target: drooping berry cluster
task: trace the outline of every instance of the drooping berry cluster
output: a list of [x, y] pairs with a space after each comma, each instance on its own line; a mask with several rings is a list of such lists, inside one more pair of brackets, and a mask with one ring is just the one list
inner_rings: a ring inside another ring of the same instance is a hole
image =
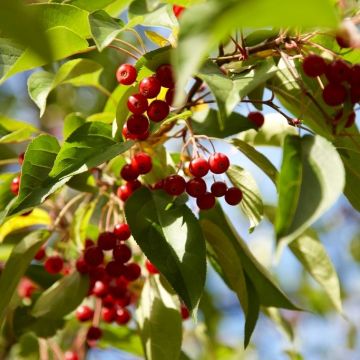
[[333, 125], [336, 126], [344, 117], [345, 128], [351, 127], [355, 121], [355, 112], [351, 109], [345, 111], [345, 107], [349, 108], [360, 101], [360, 65], [358, 64], [352, 66], [343, 60], [336, 60], [329, 62], [317, 55], [313, 54], [305, 57], [302, 65], [304, 73], [310, 77], [321, 77], [322, 80], [327, 82], [324, 87], [322, 94], [323, 100], [328, 106], [335, 107], [340, 107], [333, 117]]
[[[166, 118], [170, 111], [170, 107], [173, 101], [174, 91], [174, 80], [171, 65], [164, 64], [158, 67], [155, 74], [140, 81], [138, 86], [139, 92], [129, 96], [127, 103], [128, 110], [133, 114], [127, 120], [122, 130], [122, 134], [126, 139], [139, 140], [145, 140], [148, 138], [150, 129], [150, 120], [154, 122], [160, 122]], [[133, 84], [137, 78], [137, 71], [135, 67], [130, 64], [122, 64], [117, 71], [117, 79], [120, 84], [127, 85]], [[165, 97], [165, 101], [156, 98], [159, 94], [162, 87], [168, 89]]]

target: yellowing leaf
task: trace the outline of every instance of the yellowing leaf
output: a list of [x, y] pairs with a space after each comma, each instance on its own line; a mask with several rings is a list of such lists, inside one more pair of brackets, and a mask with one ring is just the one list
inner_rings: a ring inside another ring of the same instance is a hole
[[163, 47], [169, 45], [169, 41], [165, 38], [159, 34], [153, 31], [152, 31], [148, 30], [150, 31], [145, 31], [145, 35], [149, 38], [148, 39], [157, 45], [161, 47]]

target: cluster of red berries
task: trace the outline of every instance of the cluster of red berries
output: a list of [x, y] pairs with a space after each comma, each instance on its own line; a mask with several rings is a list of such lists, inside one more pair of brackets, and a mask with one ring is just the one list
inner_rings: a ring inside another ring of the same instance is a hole
[[[356, 64], [352, 66], [341, 59], [328, 62], [320, 56], [312, 54], [304, 58], [302, 66], [305, 74], [310, 77], [316, 77], [323, 76], [324, 81], [326, 79], [327, 83], [324, 87], [322, 94], [323, 99], [326, 104], [332, 107], [341, 106], [345, 104], [350, 104], [354, 105], [360, 101], [360, 65]], [[342, 108], [334, 115], [333, 125], [337, 125], [342, 118], [346, 116], [345, 128], [352, 127], [355, 121], [355, 113], [353, 110], [344, 114], [344, 110]]]
[[[139, 92], [128, 97], [127, 105], [128, 109], [132, 114], [127, 120], [122, 130], [122, 134], [126, 139], [141, 140], [145, 140], [149, 137], [150, 125], [149, 119], [154, 122], [158, 123], [165, 119], [168, 115], [170, 111], [170, 107], [173, 101], [174, 91], [174, 79], [171, 65], [167, 64], [163, 64], [157, 68], [156, 73], [149, 77], [142, 79], [139, 83]], [[137, 70], [132, 64], [122, 64], [117, 71], [116, 76], [119, 83], [125, 85], [131, 85], [136, 81], [137, 75]], [[160, 94], [161, 87], [168, 89], [166, 93], [165, 100], [154, 99]]]
[[221, 181], [215, 181], [211, 186], [210, 191], [207, 191], [207, 185], [204, 178], [210, 170], [213, 174], [222, 174], [226, 172], [230, 166], [230, 162], [227, 156], [222, 153], [215, 153], [210, 156], [208, 160], [200, 156], [190, 161], [188, 170], [192, 178], [186, 182], [186, 180], [181, 176], [177, 174], [171, 175], [160, 181], [154, 185], [153, 189], [162, 189], [172, 196], [178, 196], [185, 192], [196, 199], [199, 209], [204, 210], [211, 209], [215, 204], [215, 198], [224, 196], [227, 203], [231, 205], [238, 205], [242, 199], [242, 193], [240, 189], [235, 187], [228, 188], [225, 182]]

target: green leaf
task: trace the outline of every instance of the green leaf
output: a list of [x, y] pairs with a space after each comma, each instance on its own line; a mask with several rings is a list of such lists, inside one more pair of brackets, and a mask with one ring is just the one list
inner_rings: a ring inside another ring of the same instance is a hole
[[31, 138], [34, 133], [38, 132], [38, 129], [29, 124], [28, 123], [13, 119], [0, 115], [0, 131], [3, 131], [3, 134], [0, 133], [0, 143], [17, 143], [25, 141]]
[[310, 0], [290, 2], [283, 0], [268, 0], [244, 2], [226, 0], [221, 2], [214, 0], [191, 7], [181, 17], [181, 22], [178, 46], [175, 53], [174, 62], [178, 79], [177, 83], [178, 89], [183, 89], [190, 77], [197, 72], [206, 56], [228, 35], [234, 30], [240, 27], [244, 28], [295, 27], [337, 27], [337, 17], [333, 5], [327, 0], [320, 0], [315, 3]]
[[176, 204], [172, 202], [172, 198], [161, 191], [151, 191], [144, 188], [136, 191], [125, 203], [125, 211], [127, 220], [131, 228], [136, 241], [150, 261], [159, 269], [190, 310], [196, 309], [204, 286], [206, 272], [205, 243], [198, 221], [188, 207], [184, 204]]
[[[327, 211], [336, 201], [343, 191], [345, 180], [345, 174], [343, 165], [339, 156], [334, 147], [326, 140], [319, 136], [304, 136], [301, 140], [302, 179], [300, 193], [298, 200], [294, 195], [289, 201], [293, 203], [284, 206], [289, 209], [292, 207], [296, 208], [294, 216], [290, 219], [289, 224], [281, 234], [278, 234], [278, 239], [282, 246], [290, 242], [300, 235]], [[276, 221], [282, 222], [287, 221], [284, 219]], [[284, 194], [280, 189], [278, 194]], [[286, 213], [286, 218], [288, 221], [288, 216]], [[282, 199], [278, 201], [287, 201]], [[280, 215], [285, 216], [285, 214]]]
[[27, 277], [42, 288], [45, 289], [49, 288], [51, 286], [62, 277], [58, 274], [49, 274], [45, 269], [43, 265], [41, 265], [31, 264], [27, 269], [25, 275]]
[[245, 327], [244, 346], [246, 348], [250, 341], [251, 336], [254, 330], [259, 316], [260, 308], [260, 304], [257, 292], [254, 286], [248, 276], [245, 276], [247, 289], [248, 303], [248, 309], [246, 315]]
[[229, 142], [233, 145], [238, 149], [263, 171], [270, 179], [276, 186], [278, 173], [277, 169], [275, 167], [270, 160], [252, 146], [245, 142], [239, 139], [233, 139]]
[[295, 337], [293, 329], [291, 324], [288, 320], [283, 317], [279, 310], [279, 309], [268, 307], [270, 308], [266, 308], [262, 309], [262, 310], [266, 316], [267, 315], [277, 326], [280, 331], [287, 337], [289, 341], [293, 342]]
[[86, 122], [86, 119], [79, 113], [71, 113], [66, 116], [64, 120], [63, 131], [63, 137], [65, 141], [72, 133]]
[[89, 282], [88, 277], [80, 274], [76, 271], [71, 274], [63, 277], [44, 292], [43, 292], [37, 300], [31, 312], [31, 315], [38, 318], [41, 317], [45, 317], [49, 319], [60, 319], [77, 308], [86, 296], [89, 286]]
[[180, 355], [182, 338], [182, 322], [179, 310], [179, 305], [174, 296], [170, 295], [162, 286], [159, 280], [151, 276], [145, 283], [141, 295], [140, 304], [136, 312], [140, 330], [140, 334], [142, 341], [146, 360], [157, 360], [178, 359]]
[[120, 19], [115, 19], [110, 16], [103, 10], [99, 10], [89, 14], [89, 20], [91, 32], [92, 36], [99, 51], [101, 51], [105, 48], [115, 39], [117, 35], [121, 32], [124, 25]]
[[315, 231], [310, 229], [289, 244], [290, 249], [308, 272], [323, 288], [336, 309], [341, 313], [342, 311], [340, 288], [339, 280], [335, 269], [323, 245], [319, 240]]
[[153, 31], [147, 30], [149, 31], [144, 31], [144, 33], [149, 40], [160, 47], [168, 46], [170, 41], [158, 33]]
[[284, 141], [282, 165], [279, 177], [278, 187], [279, 195], [275, 226], [276, 232], [279, 237], [286, 233], [295, 215], [296, 209], [299, 199], [302, 180], [302, 170], [303, 172], [301, 154], [301, 138], [297, 136], [287, 136]]
[[212, 244], [216, 242], [220, 248], [223, 243], [227, 243], [232, 247], [235, 254], [237, 254], [237, 260], [243, 268], [245, 273], [251, 281], [255, 288], [258, 295], [260, 304], [269, 307], [277, 307], [294, 310], [298, 309], [291, 302], [283, 292], [276, 284], [269, 272], [260, 264], [252, 254], [244, 241], [235, 230], [218, 203], [214, 208], [205, 212], [200, 212], [200, 224], [207, 240]]
[[99, 80], [99, 78], [103, 69], [101, 65], [91, 60], [85, 59], [74, 59], [76, 60], [71, 60], [62, 65], [55, 75], [45, 71], [36, 72], [30, 75], [28, 79], [28, 91], [31, 98], [40, 109], [40, 117], [44, 114], [48, 95], [53, 90], [60, 85], [69, 84], [79, 87], [86, 86], [101, 87]]
[[229, 178], [233, 185], [240, 188], [243, 193], [243, 198], [240, 204], [240, 207], [244, 213], [248, 218], [250, 222], [249, 232], [252, 232], [257, 225], [259, 224], [263, 217], [263, 204], [261, 196], [255, 180], [251, 174], [246, 170], [238, 166], [232, 165], [227, 172]]
[[[66, 3], [77, 7], [88, 11], [93, 11], [105, 8], [106, 6], [110, 5], [116, 1], [114, 0], [90, 0], [92, 1], [84, 0], [68, 0], [70, 1], [66, 1]], [[123, 1], [125, 0], [120, 0]]]
[[16, 175], [12, 173], [3, 173], [1, 174], [0, 175], [0, 211], [4, 210], [8, 204], [14, 197], [10, 190], [11, 183], [14, 178]]
[[0, 324], [2, 324], [8, 305], [16, 290], [18, 284], [30, 263], [41, 246], [51, 234], [45, 230], [38, 230], [28, 235], [18, 244], [14, 248], [2, 272], [0, 279], [0, 291], [2, 295], [0, 298]]

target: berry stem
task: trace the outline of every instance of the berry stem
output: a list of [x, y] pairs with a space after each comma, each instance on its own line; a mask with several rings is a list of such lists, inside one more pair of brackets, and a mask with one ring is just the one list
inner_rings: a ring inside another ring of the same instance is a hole
[[138, 32], [135, 29], [129, 28], [125, 30], [132, 32], [135, 36], [141, 47], [142, 47], [143, 53], [147, 53], [148, 52], [144, 42], [143, 41], [141, 37]]
[[49, 347], [50, 347], [54, 354], [54, 357], [58, 360], [63, 360], [64, 356], [64, 355], [61, 349], [57, 343], [52, 339], [49, 339], [48, 342]]
[[143, 53], [133, 45], [130, 43], [126, 41], [116, 38], [113, 40], [116, 41], [126, 46], [127, 46], [136, 52], [141, 56], [143, 55]]
[[122, 52], [135, 59], [136, 60], [140, 59], [135, 55], [129, 51], [125, 49], [118, 47], [114, 45], [108, 45], [109, 48], [112, 48], [118, 50], [120, 52]]
[[92, 324], [92, 326], [97, 327], [99, 327], [100, 322], [101, 318], [102, 302], [103, 301], [99, 298], [96, 298], [95, 301], [95, 308]]

